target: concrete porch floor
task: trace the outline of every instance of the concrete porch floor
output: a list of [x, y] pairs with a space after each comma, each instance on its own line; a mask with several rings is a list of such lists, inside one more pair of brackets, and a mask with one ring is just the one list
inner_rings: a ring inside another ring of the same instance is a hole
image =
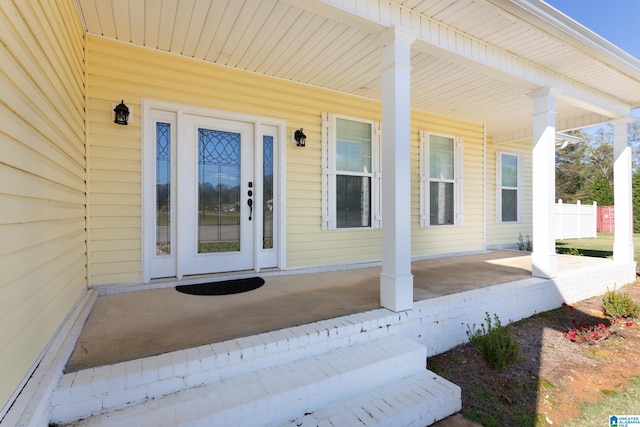
[[[173, 286], [147, 290], [109, 294], [113, 289], [102, 289], [81, 332], [65, 370], [69, 372], [131, 360], [197, 346], [366, 311], [379, 308], [379, 279], [380, 266], [319, 273], [264, 275], [265, 285], [256, 290], [240, 294], [221, 296], [194, 296], [177, 292]], [[414, 277], [414, 300], [418, 301], [493, 285], [531, 278], [531, 262], [529, 253], [505, 250], [460, 256], [422, 260], [411, 263]], [[607, 261], [603, 259], [558, 255], [559, 272]]]

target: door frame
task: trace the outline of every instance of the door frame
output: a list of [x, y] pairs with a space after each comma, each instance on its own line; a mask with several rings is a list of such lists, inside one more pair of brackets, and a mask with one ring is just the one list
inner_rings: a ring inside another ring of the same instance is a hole
[[[286, 178], [286, 120], [262, 116], [232, 112], [150, 99], [142, 99], [141, 133], [142, 137], [141, 158], [141, 199], [142, 207], [141, 228], [142, 245], [141, 249], [142, 261], [142, 283], [150, 283], [152, 273], [152, 259], [155, 255], [155, 159], [153, 155], [155, 147], [152, 110], [163, 111], [175, 114], [176, 120], [176, 144], [180, 145], [181, 135], [183, 134], [184, 118], [191, 115], [245, 122], [253, 124], [254, 132], [254, 147], [262, 146], [262, 137], [266, 135], [274, 137], [274, 180], [274, 197], [273, 206], [278, 208], [274, 218], [274, 250], [264, 250], [258, 243], [262, 241], [262, 213], [253, 220], [254, 232], [254, 264], [251, 270], [257, 272], [264, 268], [266, 260], [270, 263], [269, 267], [284, 269], [286, 249], [285, 210], [286, 202], [285, 186]], [[261, 150], [255, 150], [254, 161], [254, 170], [260, 170], [263, 158]], [[176, 255], [176, 278], [181, 279], [180, 257]], [[262, 188], [262, 175], [254, 176], [255, 188]], [[176, 150], [177, 156], [180, 156], [180, 150]]]

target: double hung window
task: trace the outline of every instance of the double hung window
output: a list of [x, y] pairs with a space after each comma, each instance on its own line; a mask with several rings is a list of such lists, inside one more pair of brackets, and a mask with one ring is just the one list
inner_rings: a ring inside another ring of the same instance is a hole
[[497, 209], [496, 216], [498, 222], [518, 222], [522, 221], [523, 190], [522, 163], [522, 157], [518, 155], [502, 152], [498, 152], [496, 161], [497, 177], [497, 187], [496, 202]]
[[379, 191], [380, 187], [379, 146], [379, 125], [375, 122], [334, 115], [325, 113], [323, 117], [323, 229], [376, 228], [380, 226]]
[[462, 221], [462, 140], [457, 137], [432, 133], [421, 131], [420, 136], [420, 194], [421, 198], [420, 202], [421, 226], [461, 225]]

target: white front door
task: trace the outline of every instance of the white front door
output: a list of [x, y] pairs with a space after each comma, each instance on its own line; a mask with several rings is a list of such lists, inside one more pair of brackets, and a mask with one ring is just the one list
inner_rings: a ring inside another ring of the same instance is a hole
[[250, 269], [254, 267], [254, 160], [254, 124], [199, 116], [186, 116], [182, 126], [183, 146], [179, 151], [178, 164], [178, 248], [181, 258], [179, 275], [185, 275]]
[[143, 241], [145, 245], [143, 275], [145, 283], [152, 278], [173, 277], [230, 271], [251, 270], [278, 266], [279, 256], [278, 250], [280, 222], [277, 159], [279, 149], [277, 143], [283, 127], [254, 120], [149, 108], [145, 125], [145, 161], [143, 213], [144, 221]]

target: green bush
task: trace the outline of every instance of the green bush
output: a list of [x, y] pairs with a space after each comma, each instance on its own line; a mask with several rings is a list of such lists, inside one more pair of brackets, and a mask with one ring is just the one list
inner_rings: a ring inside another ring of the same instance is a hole
[[563, 253], [567, 255], [578, 256], [583, 256], [583, 255], [579, 250], [578, 248], [569, 248]]
[[524, 236], [520, 233], [518, 237], [518, 249], [521, 251], [532, 251], [532, 242], [529, 235]]
[[632, 182], [632, 202], [633, 206], [634, 228], [634, 233], [640, 233], [640, 171], [636, 171], [633, 175]]
[[630, 318], [638, 316], [640, 313], [640, 306], [627, 294], [618, 293], [615, 290], [609, 291], [604, 295], [603, 300], [604, 309], [605, 313], [613, 318]]
[[494, 314], [494, 318], [493, 322], [488, 312], [486, 312], [486, 329], [483, 323], [480, 329], [476, 329], [475, 323], [472, 328], [467, 324], [467, 335], [472, 345], [481, 352], [484, 358], [491, 367], [499, 371], [503, 371], [507, 368], [508, 364], [514, 360], [518, 354], [520, 346], [515, 340], [510, 332], [506, 328], [502, 326], [497, 314]]

